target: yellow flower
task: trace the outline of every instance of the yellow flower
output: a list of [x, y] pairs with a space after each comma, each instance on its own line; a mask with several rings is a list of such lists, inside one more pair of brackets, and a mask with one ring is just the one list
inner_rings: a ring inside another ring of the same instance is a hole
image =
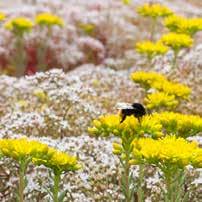
[[92, 34], [95, 29], [95, 25], [88, 23], [89, 24], [80, 23], [79, 26], [86, 34]]
[[187, 86], [182, 84], [169, 81], [166, 77], [161, 74], [154, 72], [148, 72], [138, 71], [131, 74], [131, 79], [135, 82], [140, 84], [147, 90], [152, 88], [153, 89], [157, 89], [155, 90], [161, 91], [169, 95], [173, 95], [177, 98], [187, 99], [189, 96], [191, 92], [191, 89]]
[[31, 30], [33, 26], [33, 25], [32, 21], [27, 18], [23, 17], [18, 17], [16, 18], [15, 18], [9, 21], [4, 25], [6, 29], [7, 29], [15, 33], [16, 34], [24, 34], [22, 33], [27, 32]]
[[141, 41], [143, 42], [138, 42], [136, 45], [136, 51], [147, 56], [150, 60], [151, 59], [154, 57], [158, 55], [162, 55], [166, 53], [168, 51], [168, 47], [159, 42], [155, 43], [154, 43], [150, 41]]
[[77, 161], [77, 158], [69, 155], [68, 153], [62, 152], [50, 147], [48, 149], [48, 153], [47, 157], [43, 156], [43, 158], [34, 158], [32, 162], [38, 165], [43, 165], [47, 167], [52, 169], [55, 173], [60, 173], [69, 171], [73, 171], [77, 170], [81, 168]]
[[180, 103], [176, 100], [174, 95], [169, 95], [168, 93], [160, 92], [156, 92], [148, 95], [147, 96], [144, 101], [145, 101], [147, 109], [153, 109], [157, 108], [155, 109], [167, 108], [171, 109], [175, 107]]
[[170, 15], [174, 13], [168, 8], [167, 7], [160, 4], [149, 4], [147, 3], [142, 6], [138, 7], [137, 12], [141, 15], [147, 17], [157, 18], [158, 17], [165, 17]]
[[[150, 138], [142, 138], [133, 142], [134, 148], [133, 154], [137, 164], [143, 161], [149, 164], [153, 164], [160, 167], [160, 168], [165, 167], [173, 167], [171, 166], [182, 168], [190, 164], [195, 165], [197, 165], [198, 161], [197, 158], [201, 158], [201, 152], [200, 155], [196, 155], [196, 152], [201, 151], [198, 146], [196, 142], [189, 142], [186, 140], [182, 138], [177, 138], [174, 136], [166, 136], [166, 137], [162, 139], [154, 140]], [[137, 154], [137, 150], [139, 153], [138, 157]]]
[[135, 72], [131, 74], [131, 78], [134, 82], [139, 83], [145, 87], [146, 89], [151, 88], [152, 84], [155, 82], [160, 83], [165, 81], [166, 80], [167, 80], [165, 76], [161, 74], [154, 72], [150, 72], [138, 71], [136, 72]]
[[121, 138], [128, 138], [133, 137], [144, 136], [145, 134], [150, 135], [155, 138], [162, 136], [161, 130], [162, 128], [161, 124], [159, 123], [149, 115], [142, 118], [141, 123], [139, 123], [138, 119], [133, 116], [127, 116], [125, 120], [121, 123], [120, 124], [121, 118], [119, 115], [106, 115], [101, 117], [97, 119], [99, 120], [94, 120], [92, 124], [92, 127], [88, 129], [89, 133], [90, 133], [96, 136], [104, 136], [106, 137], [112, 134]]
[[18, 102], [17, 100], [17, 105], [22, 108], [26, 108], [28, 106], [28, 102], [25, 100], [19, 100]]
[[50, 13], [41, 13], [37, 15], [35, 20], [36, 22], [36, 24], [38, 24], [42, 26], [50, 26], [57, 25], [61, 27], [65, 26], [64, 25], [64, 23], [63, 19], [58, 16], [54, 15]]
[[7, 157], [12, 158], [18, 161], [22, 159], [30, 159], [34, 157], [41, 157], [47, 154], [48, 148], [48, 146], [37, 141], [32, 141], [25, 138], [20, 138], [22, 139], [1, 139], [0, 142], [0, 149], [3, 155]]
[[174, 51], [178, 51], [183, 48], [187, 48], [192, 46], [193, 42], [193, 39], [188, 35], [184, 34], [172, 33], [173, 32], [163, 35], [161, 39], [160, 40], [161, 42], [167, 46], [171, 47]]
[[123, 4], [128, 5], [133, 1], [131, 0], [122, 0]]
[[160, 113], [155, 113], [152, 115], [154, 119], [158, 120], [163, 126], [163, 127], [166, 131], [166, 133], [170, 134], [174, 133], [179, 136], [186, 138], [186, 137], [193, 136], [202, 131], [202, 119], [200, 116], [192, 115], [187, 115], [178, 113], [170, 112], [164, 112]]
[[46, 93], [44, 93], [46, 92], [41, 89], [35, 89], [33, 93], [41, 102], [44, 102], [48, 100], [48, 97]]
[[169, 30], [173, 32], [182, 33], [192, 36], [197, 32], [202, 30], [202, 18], [186, 18], [181, 16], [173, 15], [174, 16], [170, 16], [165, 19], [164, 24]]
[[0, 21], [3, 21], [5, 19], [6, 15], [2, 12], [0, 12]]

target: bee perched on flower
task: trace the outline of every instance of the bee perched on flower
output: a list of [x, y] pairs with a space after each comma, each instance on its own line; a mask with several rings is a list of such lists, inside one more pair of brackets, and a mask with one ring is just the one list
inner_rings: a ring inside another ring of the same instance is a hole
[[145, 55], [147, 57], [149, 64], [153, 58], [159, 55], [163, 55], [167, 53], [168, 49], [168, 47], [163, 44], [159, 42], [153, 43], [155, 42], [149, 41], [141, 41], [143, 42], [138, 42], [136, 45], [136, 51], [141, 54]]
[[186, 18], [182, 16], [173, 15], [168, 17], [164, 19], [164, 25], [172, 32], [181, 33], [186, 34], [192, 36], [197, 33], [197, 32], [202, 30], [202, 18]]
[[54, 15], [50, 13], [44, 12], [46, 13], [41, 13], [37, 15], [35, 20], [37, 25], [38, 23], [41, 26], [46, 26], [50, 27], [56, 25], [62, 27], [64, 26], [64, 22], [63, 19], [58, 16]]
[[23, 17], [19, 17], [15, 18], [5, 23], [4, 27], [9, 30], [18, 35], [22, 35], [27, 32], [28, 32], [32, 29], [33, 25], [33, 22], [27, 18]]

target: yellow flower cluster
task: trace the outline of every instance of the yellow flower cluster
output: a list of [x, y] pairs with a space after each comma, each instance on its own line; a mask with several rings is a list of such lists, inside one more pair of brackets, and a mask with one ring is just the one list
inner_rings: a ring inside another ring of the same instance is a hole
[[35, 89], [33, 92], [34, 95], [38, 98], [40, 102], [46, 102], [48, 99], [48, 97], [46, 93], [41, 89]]
[[48, 146], [39, 142], [35, 141], [30, 141], [25, 138], [20, 138], [22, 139], [1, 139], [0, 142], [0, 149], [3, 155], [7, 157], [12, 158], [18, 161], [22, 159], [30, 159], [31, 161], [32, 157], [35, 157], [44, 156], [47, 154], [48, 150]]
[[11, 20], [6, 23], [5, 22], [5, 26], [4, 24], [5, 28], [17, 34], [24, 34], [22, 33], [27, 32], [31, 30], [33, 26], [33, 25], [32, 21], [27, 18], [23, 17], [19, 17], [15, 18]]
[[168, 93], [160, 92], [156, 92], [148, 95], [147, 96], [144, 101], [146, 105], [147, 109], [151, 109], [158, 108], [162, 109], [167, 108], [171, 109], [175, 107], [180, 103], [176, 100], [174, 95], [169, 95]]
[[128, 5], [133, 1], [131, 0], [122, 0], [123, 4]]
[[146, 89], [150, 89], [155, 82], [160, 83], [165, 81], [166, 79], [167, 78], [163, 75], [155, 72], [153, 72], [138, 71], [131, 74], [131, 79], [135, 82], [140, 84]]
[[136, 45], [136, 51], [147, 56], [147, 58], [151, 59], [156, 56], [159, 55], [163, 55], [168, 51], [168, 47], [159, 42], [154, 43], [150, 41], [141, 41], [143, 42], [138, 42]]
[[174, 50], [174, 51], [178, 51], [183, 48], [187, 48], [191, 47], [193, 43], [193, 39], [188, 35], [184, 34], [172, 33], [173, 32], [166, 34], [161, 37], [160, 41], [167, 46], [168, 46]]
[[170, 134], [174, 133], [178, 135], [179, 136], [186, 138], [190, 136], [193, 136], [200, 132], [202, 132], [202, 119], [200, 116], [194, 115], [186, 115], [178, 113], [170, 112], [164, 112], [160, 113], [155, 113], [152, 115], [154, 119], [159, 121], [162, 125], [163, 127], [166, 131], [166, 133]]
[[157, 18], [158, 17], [165, 17], [170, 15], [174, 13], [170, 10], [170, 9], [166, 7], [161, 5], [162, 4], [149, 4], [147, 3], [142, 6], [138, 7], [137, 12], [141, 15], [147, 17]]
[[87, 34], [92, 34], [95, 29], [95, 25], [88, 23], [84, 24], [86, 23], [79, 23], [79, 27]]
[[35, 158], [34, 157], [33, 162], [38, 165], [43, 165], [47, 167], [52, 169], [54, 172], [55, 173], [60, 173], [69, 171], [73, 171], [77, 170], [81, 168], [79, 164], [77, 162], [77, 158], [70, 155], [64, 152], [59, 151], [53, 148], [49, 147], [47, 155], [47, 157], [39, 158]]
[[167, 17], [164, 22], [164, 25], [172, 32], [183, 33], [192, 36], [197, 32], [202, 30], [202, 18], [192, 18], [188, 19], [184, 17], [175, 15], [174, 15]]
[[98, 118], [98, 120], [94, 120], [91, 128], [88, 128], [89, 133], [94, 135], [97, 136], [102, 136], [106, 137], [111, 135], [112, 134], [121, 138], [126, 137], [133, 137], [144, 136], [146, 133], [154, 138], [157, 138], [162, 136], [162, 131], [161, 133], [162, 128], [161, 124], [158, 122], [152, 117], [148, 115], [149, 116], [144, 116], [141, 121], [141, 123], [138, 122], [138, 119], [133, 116], [129, 116], [121, 123], [120, 124], [121, 118], [119, 115], [106, 115]]
[[2, 12], [0, 12], [0, 21], [3, 21], [5, 19], [6, 15]]
[[161, 168], [168, 168], [174, 166], [174, 167], [183, 168], [188, 165], [191, 164], [197, 167], [201, 167], [202, 165], [202, 164], [199, 160], [202, 158], [201, 153], [202, 149], [199, 148], [196, 142], [189, 142], [186, 140], [182, 138], [177, 138], [174, 136], [166, 136], [166, 137], [162, 139], [154, 140], [150, 138], [145, 138], [135, 139], [133, 142], [133, 154], [134, 158], [135, 159], [131, 160], [131, 164], [139, 164], [143, 163], [148, 164], [152, 164], [157, 166]]
[[80, 168], [80, 166], [78, 165], [76, 157], [73, 157], [68, 154], [57, 150], [48, 146], [48, 145], [40, 143], [40, 142], [32, 140], [29, 140], [25, 138], [20, 138], [22, 139], [1, 139], [0, 142], [0, 149], [1, 153], [5, 156], [13, 159], [17, 161], [33, 161], [34, 164], [40, 165], [42, 164], [52, 169], [56, 172], [60, 172], [72, 170], [76, 170]]
[[65, 26], [64, 25], [64, 23], [63, 19], [58, 16], [54, 15], [50, 13], [41, 13], [37, 15], [35, 20], [36, 22], [36, 24], [38, 24], [42, 26], [52, 26], [57, 25], [61, 27]]
[[147, 90], [152, 88], [157, 90], [168, 94], [169, 95], [173, 95], [178, 98], [182, 98], [184, 99], [188, 98], [191, 92], [191, 89], [185, 85], [182, 84], [169, 81], [166, 77], [161, 74], [154, 72], [150, 72], [138, 71], [131, 74], [131, 79], [135, 82], [140, 84]]

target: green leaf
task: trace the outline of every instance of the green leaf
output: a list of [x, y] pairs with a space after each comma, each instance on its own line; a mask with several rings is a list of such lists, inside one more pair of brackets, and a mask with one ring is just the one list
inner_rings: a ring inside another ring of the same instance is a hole
[[68, 191], [69, 190], [66, 190], [62, 192], [59, 194], [58, 200], [59, 202], [63, 202], [66, 195]]

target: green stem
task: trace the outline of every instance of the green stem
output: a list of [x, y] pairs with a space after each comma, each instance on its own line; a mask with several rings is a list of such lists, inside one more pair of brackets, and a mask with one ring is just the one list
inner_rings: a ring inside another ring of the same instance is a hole
[[58, 197], [59, 189], [60, 177], [61, 173], [57, 172], [55, 172], [54, 175], [54, 179], [53, 194], [53, 201], [55, 202], [59, 202]]
[[20, 162], [19, 175], [19, 202], [23, 202], [24, 200], [24, 194], [23, 196], [25, 185], [25, 178], [26, 166], [27, 168], [25, 161], [21, 161], [23, 162]]
[[151, 28], [150, 39], [152, 41], [154, 41], [155, 36], [154, 38], [155, 34], [157, 22], [157, 19], [156, 18], [152, 18]]
[[144, 202], [144, 193], [142, 187], [142, 185], [144, 181], [144, 174], [145, 166], [142, 164], [140, 164], [139, 169], [139, 181], [137, 190], [138, 198], [138, 202]]
[[174, 57], [172, 63], [172, 69], [175, 69], [176, 67], [178, 54], [179, 51], [175, 50], [174, 51]]
[[126, 202], [130, 202], [130, 184], [129, 179], [130, 169], [129, 160], [130, 156], [129, 158], [129, 154], [130, 153], [126, 152], [126, 157], [124, 169], [125, 183], [125, 200]]

